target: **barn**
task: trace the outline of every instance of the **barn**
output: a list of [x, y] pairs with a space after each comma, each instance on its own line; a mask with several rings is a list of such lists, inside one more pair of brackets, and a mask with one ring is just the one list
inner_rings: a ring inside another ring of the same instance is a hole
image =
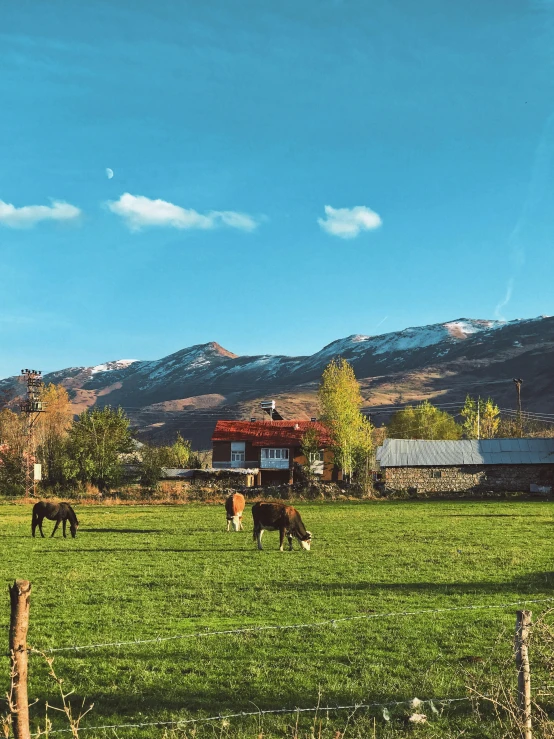
[[380, 484], [386, 492], [410, 491], [419, 493], [492, 492], [549, 492], [554, 484], [554, 439], [542, 438], [525, 439], [441, 440], [386, 439], [376, 454]]

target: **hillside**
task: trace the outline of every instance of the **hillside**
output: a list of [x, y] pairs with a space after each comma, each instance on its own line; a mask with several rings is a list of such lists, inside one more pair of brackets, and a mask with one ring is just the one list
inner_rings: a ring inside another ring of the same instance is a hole
[[[308, 418], [317, 414], [316, 393], [318, 381], [325, 366], [332, 357], [341, 356], [351, 362], [361, 383], [368, 408], [374, 407], [373, 419], [376, 425], [387, 419], [386, 409], [376, 407], [426, 398], [442, 402], [463, 402], [466, 393], [490, 395], [503, 407], [515, 407], [512, 377], [523, 377], [523, 407], [530, 411], [554, 412], [554, 383], [551, 370], [554, 358], [554, 317], [542, 317], [509, 322], [463, 319], [374, 336], [354, 335], [333, 342], [311, 356], [237, 356], [214, 342], [189, 347], [156, 361], [116, 360], [90, 367], [71, 367], [45, 375], [45, 382], [61, 383], [69, 390], [76, 413], [94, 405], [119, 405], [125, 408], [139, 434], [161, 440], [172, 438], [178, 429], [198, 447], [207, 447], [216, 418], [241, 418], [260, 417], [259, 400], [266, 398], [275, 398], [284, 417]], [[0, 380], [0, 399], [13, 403], [23, 388], [18, 376]]]

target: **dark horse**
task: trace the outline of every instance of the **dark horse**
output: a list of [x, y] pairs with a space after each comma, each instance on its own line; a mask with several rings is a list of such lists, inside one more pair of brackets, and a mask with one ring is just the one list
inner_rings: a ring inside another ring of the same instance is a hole
[[70, 527], [70, 531], [73, 538], [75, 538], [79, 523], [76, 514], [70, 505], [66, 502], [56, 503], [41, 501], [34, 505], [32, 515], [32, 536], [35, 537], [35, 531], [38, 524], [41, 536], [44, 538], [42, 527], [43, 518], [56, 521], [53, 531], [51, 535], [53, 537], [60, 523], [63, 522], [63, 537], [66, 538], [66, 523], [69, 519]]

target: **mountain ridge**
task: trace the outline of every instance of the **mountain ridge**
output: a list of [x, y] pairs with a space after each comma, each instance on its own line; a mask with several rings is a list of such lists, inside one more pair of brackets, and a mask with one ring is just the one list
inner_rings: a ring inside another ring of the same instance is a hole
[[[391, 404], [393, 400], [416, 401], [424, 398], [462, 401], [467, 391], [477, 390], [513, 407], [512, 376], [525, 377], [524, 396], [530, 410], [554, 410], [554, 392], [549, 369], [554, 358], [554, 318], [542, 316], [506, 322], [484, 319], [463, 318], [371, 336], [356, 334], [333, 341], [312, 355], [237, 355], [213, 341], [188, 347], [156, 360], [113, 360], [89, 367], [71, 367], [47, 373], [43, 380], [65, 385], [70, 395], [76, 413], [94, 405], [119, 405], [126, 409], [139, 434], [165, 440], [180, 431], [198, 446], [207, 446], [216, 418], [259, 417], [259, 399], [274, 396], [286, 417], [308, 418], [317, 413], [316, 390], [323, 369], [333, 357], [342, 356], [354, 366], [368, 408]], [[19, 377], [0, 379], [0, 393], [12, 404], [24, 389]]]

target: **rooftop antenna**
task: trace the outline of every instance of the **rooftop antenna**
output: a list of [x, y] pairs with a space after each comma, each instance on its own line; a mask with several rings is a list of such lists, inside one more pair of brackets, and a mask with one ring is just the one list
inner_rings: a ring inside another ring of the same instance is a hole
[[283, 420], [283, 418], [279, 412], [276, 409], [274, 400], [269, 401], [261, 401], [260, 406], [270, 417], [271, 421], [276, 420]]

